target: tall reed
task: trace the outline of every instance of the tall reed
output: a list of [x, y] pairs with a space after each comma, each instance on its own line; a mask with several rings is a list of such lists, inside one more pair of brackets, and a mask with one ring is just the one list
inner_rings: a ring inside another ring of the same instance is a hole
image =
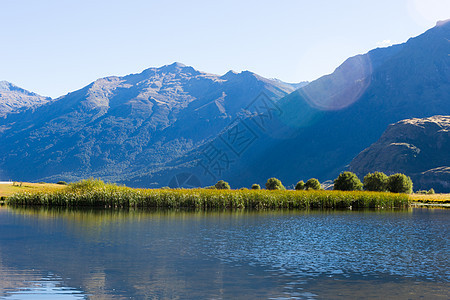
[[359, 191], [346, 192], [342, 191], [328, 191], [320, 190], [316, 191], [266, 190], [246, 190], [184, 189], [134, 189], [113, 184], [106, 184], [102, 181], [90, 179], [71, 184], [66, 188], [61, 190], [38, 192], [23, 192], [12, 195], [7, 200], [8, 205], [32, 205], [78, 207], [78, 206], [91, 207], [147, 207], [170, 208], [236, 208], [269, 209], [285, 208], [292, 209], [321, 208], [372, 208], [383, 207], [388, 208], [409, 206], [410, 200], [406, 194], [401, 194]]

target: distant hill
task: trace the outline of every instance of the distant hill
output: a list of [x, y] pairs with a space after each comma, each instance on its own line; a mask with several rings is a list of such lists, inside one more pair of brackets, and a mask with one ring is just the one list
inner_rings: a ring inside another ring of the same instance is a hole
[[[258, 136], [244, 152], [237, 154], [227, 150], [232, 161], [223, 171], [216, 167], [215, 176], [211, 176], [198, 162], [205, 163], [205, 147], [191, 152], [186, 156], [166, 165], [167, 169], [151, 175], [149, 181], [166, 182], [178, 171], [196, 175], [203, 184], [210, 184], [219, 178], [229, 181], [234, 187], [249, 186], [253, 183], [263, 184], [268, 177], [278, 177], [288, 186], [295, 184], [299, 180], [314, 177], [322, 181], [336, 178], [339, 173], [347, 168], [352, 159], [359, 153], [377, 140], [388, 125], [403, 119], [418, 118], [450, 114], [450, 61], [448, 56], [450, 52], [450, 22], [441, 22], [437, 26], [418, 36], [410, 39], [405, 43], [385, 48], [377, 48], [365, 54], [349, 58], [331, 74], [322, 77], [297, 90], [276, 103], [277, 107], [260, 111], [260, 116], [255, 116], [244, 121]], [[222, 136], [214, 140], [213, 147], [223, 147], [224, 151], [229, 148]], [[254, 125], [263, 120], [263, 126]]]
[[174, 159], [213, 138], [256, 97], [263, 92], [273, 100], [277, 100], [295, 89], [292, 85], [264, 78], [248, 71], [238, 73], [231, 71], [222, 76], [201, 72], [179, 63], [175, 63], [158, 68], [149, 68], [141, 73], [120, 77], [114, 76], [100, 79], [83, 88], [35, 108], [8, 115], [4, 119], [0, 119], [0, 177], [32, 181], [76, 180], [93, 176], [117, 182], [122, 182], [135, 175], [161, 168], [166, 162]]
[[0, 81], [0, 118], [5, 116], [7, 114], [21, 109], [28, 108], [33, 108], [44, 104], [52, 100], [50, 97], [46, 97], [30, 92], [15, 85], [6, 81]]
[[391, 174], [399, 172], [404, 173], [412, 177], [415, 190], [433, 188], [438, 192], [450, 192], [450, 116], [433, 116], [433, 117], [418, 119], [416, 118], [403, 120], [389, 126], [377, 142], [376, 142], [356, 156], [350, 164], [350, 170], [356, 173], [361, 177], [370, 172], [381, 171], [387, 174]]

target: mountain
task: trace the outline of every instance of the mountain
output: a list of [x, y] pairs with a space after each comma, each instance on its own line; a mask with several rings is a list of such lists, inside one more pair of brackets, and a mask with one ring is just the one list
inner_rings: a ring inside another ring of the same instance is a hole
[[270, 78], [270, 80], [286, 85], [292, 86], [295, 90], [299, 89], [303, 87], [304, 87], [310, 83], [309, 81], [304, 81], [297, 83], [288, 83], [280, 80], [276, 78]]
[[38, 95], [16, 86], [13, 84], [6, 81], [0, 81], [0, 118], [4, 117], [7, 114], [25, 108], [33, 108], [44, 104], [52, 100], [51, 98]]
[[[385, 48], [377, 48], [365, 54], [349, 58], [331, 74], [321, 77], [278, 101], [275, 106], [261, 111], [259, 115], [251, 116], [241, 122], [252, 142], [243, 152], [234, 153], [221, 135], [206, 147], [196, 149], [183, 158], [173, 161], [167, 169], [155, 174], [149, 174], [155, 182], [166, 182], [175, 174], [183, 173], [195, 175], [203, 185], [211, 184], [217, 179], [224, 179], [230, 182], [233, 187], [249, 186], [253, 183], [264, 184], [268, 177], [278, 177], [289, 187], [298, 181], [314, 177], [322, 181], [336, 178], [340, 172], [347, 169], [348, 165], [356, 155], [376, 141], [388, 125], [403, 119], [418, 118], [450, 114], [450, 61], [448, 57], [450, 46], [450, 21], [441, 23], [422, 34], [409, 40], [405, 43]], [[208, 148], [222, 148], [231, 159], [219, 168], [217, 161], [209, 162], [207, 158]], [[202, 166], [210, 162], [208, 170]]]
[[76, 180], [93, 176], [121, 183], [132, 176], [161, 168], [166, 163], [203, 144], [214, 137], [250, 103], [260, 94], [264, 93], [272, 100], [277, 100], [294, 90], [293, 86], [277, 81], [269, 80], [248, 71], [238, 73], [231, 71], [222, 76], [205, 73], [179, 63], [176, 63], [158, 68], [148, 68], [141, 73], [120, 77], [114, 76], [100, 79], [83, 88], [36, 108], [9, 115], [0, 120], [0, 151], [3, 155], [0, 159], [0, 177], [34, 181]]
[[398, 172], [404, 173], [410, 176], [413, 180], [415, 190], [420, 189], [428, 189], [433, 188], [439, 192], [450, 192], [450, 116], [434, 116], [427, 118], [416, 118], [403, 120], [389, 126], [377, 142], [364, 150], [351, 161], [349, 169], [361, 177], [370, 172], [381, 171], [389, 175]]

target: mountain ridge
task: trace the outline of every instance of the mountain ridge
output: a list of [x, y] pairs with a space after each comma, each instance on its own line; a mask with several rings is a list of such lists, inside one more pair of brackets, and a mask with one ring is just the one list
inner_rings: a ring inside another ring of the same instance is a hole
[[0, 118], [5, 116], [10, 113], [13, 113], [19, 110], [37, 107], [46, 103], [50, 102], [52, 99], [49, 97], [42, 96], [24, 89], [13, 84], [7, 81], [0, 81]]
[[[294, 90], [292, 86], [264, 78], [252, 72], [230, 73], [220, 76], [199, 71], [178, 62], [158, 68], [148, 68], [140, 73], [123, 76], [110, 76], [101, 78], [78, 90], [67, 94], [34, 109], [25, 110], [18, 114], [9, 115], [0, 122], [0, 151], [6, 155], [0, 160], [0, 175], [10, 178], [21, 178], [25, 180], [39, 181], [50, 178], [73, 180], [94, 176], [118, 181], [126, 177], [128, 173], [138, 173], [144, 169], [154, 168], [213, 137], [255, 97], [263, 91], [275, 100]], [[29, 171], [30, 165], [35, 172]]]
[[442, 116], [438, 115], [426, 118], [415, 118], [402, 120], [393, 124], [390, 124], [378, 140], [358, 154], [350, 163], [349, 169], [361, 177], [370, 172], [381, 171], [389, 175], [399, 172], [405, 173], [412, 178], [415, 185], [415, 190], [422, 189], [428, 190], [432, 188], [439, 192], [450, 192], [450, 184], [448, 180], [450, 177], [450, 159], [448, 153], [450, 153], [450, 116]]

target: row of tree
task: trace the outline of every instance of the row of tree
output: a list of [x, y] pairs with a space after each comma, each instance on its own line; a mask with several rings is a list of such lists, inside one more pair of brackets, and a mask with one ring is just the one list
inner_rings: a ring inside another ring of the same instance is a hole
[[[302, 181], [298, 182], [295, 187], [296, 190], [317, 190], [321, 189], [321, 185], [319, 181], [314, 178], [310, 178], [306, 183]], [[266, 183], [265, 186], [267, 190], [286, 190], [282, 183], [279, 179], [275, 178], [269, 178]], [[229, 183], [223, 180], [219, 180], [215, 185], [210, 188], [218, 189], [230, 189]], [[258, 190], [262, 187], [258, 184], [253, 184], [251, 188]]]
[[[341, 173], [334, 181], [334, 190], [349, 191], [356, 191], [360, 190], [384, 192], [403, 193], [412, 193], [413, 184], [411, 178], [403, 174], [399, 173], [388, 176], [381, 172], [368, 173], [361, 182], [357, 175], [351, 172], [346, 171]], [[305, 182], [302, 180], [295, 185], [295, 190], [317, 190], [321, 189], [321, 183], [315, 178], [311, 178]], [[269, 178], [266, 183], [265, 186], [267, 190], [284, 190], [286, 189], [278, 178]], [[229, 183], [223, 180], [219, 180], [212, 188], [221, 189], [230, 189]], [[261, 189], [260, 184], [253, 184], [251, 188], [254, 189]]]
[[400, 173], [395, 174], [388, 176], [382, 172], [368, 173], [364, 178], [362, 183], [356, 174], [347, 171], [341, 173], [334, 181], [334, 190], [350, 191], [355, 190], [361, 190], [385, 192], [402, 193], [412, 193], [413, 189], [413, 183], [410, 177]]

